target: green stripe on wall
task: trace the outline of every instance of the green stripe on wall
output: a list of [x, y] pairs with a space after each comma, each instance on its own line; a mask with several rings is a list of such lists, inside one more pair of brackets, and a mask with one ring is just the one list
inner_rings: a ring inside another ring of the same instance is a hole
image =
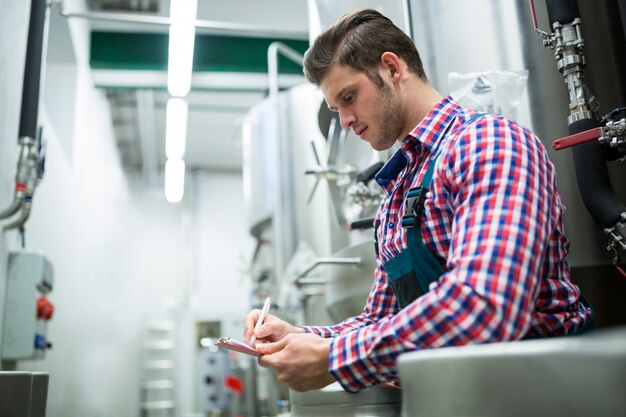
[[[303, 54], [308, 47], [308, 40], [257, 38], [202, 34], [197, 34], [195, 38], [194, 61], [193, 71], [222, 72], [236, 72], [267, 73], [267, 50], [270, 44], [277, 40]], [[156, 33], [134, 33], [93, 31], [91, 35], [91, 43], [90, 64], [92, 69], [143, 70], [167, 70], [168, 40], [168, 35]], [[279, 72], [285, 74], [302, 74], [302, 67], [281, 56], [279, 60]]]

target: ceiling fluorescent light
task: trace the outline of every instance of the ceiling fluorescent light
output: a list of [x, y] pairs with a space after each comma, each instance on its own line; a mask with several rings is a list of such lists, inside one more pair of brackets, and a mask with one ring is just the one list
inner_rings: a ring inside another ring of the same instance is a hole
[[181, 201], [184, 193], [185, 163], [182, 159], [170, 159], [166, 161], [165, 168], [165, 196], [168, 202], [173, 203], [177, 203]]
[[196, 0], [171, 0], [170, 17], [172, 22], [169, 33], [168, 64], [168, 90], [171, 95], [179, 97], [184, 97], [190, 91], [193, 61], [193, 57], [195, 37], [195, 25], [197, 6]]
[[192, 70], [195, 35], [195, 27], [191, 26], [175, 24], [170, 26], [169, 38], [168, 61], [168, 91], [172, 96], [183, 97], [190, 91]]
[[171, 0], [170, 5], [170, 17], [172, 24], [185, 24], [194, 25], [196, 19], [197, 9], [197, 0]]
[[167, 103], [166, 112], [166, 155], [168, 159], [183, 159], [185, 154], [186, 146], [187, 127], [188, 115], [188, 104], [186, 100], [181, 98], [170, 98]]

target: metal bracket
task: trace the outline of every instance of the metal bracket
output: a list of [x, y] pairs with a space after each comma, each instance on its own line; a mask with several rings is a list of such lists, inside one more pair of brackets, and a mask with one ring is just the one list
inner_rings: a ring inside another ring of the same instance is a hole
[[607, 247], [607, 250], [614, 252], [613, 265], [619, 265], [621, 256], [626, 249], [626, 212], [622, 212], [619, 220], [616, 224], [609, 228], [604, 228], [604, 233], [608, 236], [609, 240]]

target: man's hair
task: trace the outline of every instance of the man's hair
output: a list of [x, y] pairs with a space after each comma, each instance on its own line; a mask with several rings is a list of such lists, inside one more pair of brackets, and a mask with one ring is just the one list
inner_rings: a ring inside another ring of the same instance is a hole
[[305, 54], [304, 63], [304, 73], [308, 80], [314, 84], [319, 85], [327, 75], [331, 67], [336, 63], [347, 66], [365, 74], [381, 88], [383, 82], [377, 70], [381, 62], [380, 58], [383, 53], [388, 51], [394, 53], [408, 65], [409, 70], [423, 80], [427, 80], [419, 54], [412, 40], [389, 19], [374, 9], [363, 9], [345, 15], [335, 23], [318, 36], [314, 43]]

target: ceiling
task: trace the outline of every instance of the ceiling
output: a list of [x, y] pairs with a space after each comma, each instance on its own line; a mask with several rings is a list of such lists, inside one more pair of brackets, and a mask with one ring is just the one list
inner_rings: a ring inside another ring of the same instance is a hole
[[[247, 111], [267, 94], [267, 46], [271, 41], [296, 42], [301, 51], [308, 45], [307, 33], [308, 19], [306, 0], [231, 0], [227, 2], [212, 0], [198, 0], [197, 20], [209, 24], [197, 28], [192, 89], [186, 98], [189, 106], [185, 162], [188, 168], [216, 171], [240, 171], [242, 163], [241, 146], [241, 123]], [[162, 54], [169, 27], [165, 24], [150, 24], [97, 19], [92, 16], [110, 16], [114, 12], [140, 19], [144, 17], [168, 18], [170, 0], [84, 0], [83, 10], [91, 26], [91, 66], [95, 85], [107, 92], [117, 144], [126, 170], [142, 173], [146, 180], [156, 185], [162, 182], [162, 173], [165, 160], [165, 109], [169, 95], [166, 89], [166, 53]], [[282, 87], [304, 82], [300, 68], [292, 68], [279, 77]], [[65, 1], [65, 11], [71, 15], [71, 1]], [[285, 66], [279, 62], [279, 71]]]

